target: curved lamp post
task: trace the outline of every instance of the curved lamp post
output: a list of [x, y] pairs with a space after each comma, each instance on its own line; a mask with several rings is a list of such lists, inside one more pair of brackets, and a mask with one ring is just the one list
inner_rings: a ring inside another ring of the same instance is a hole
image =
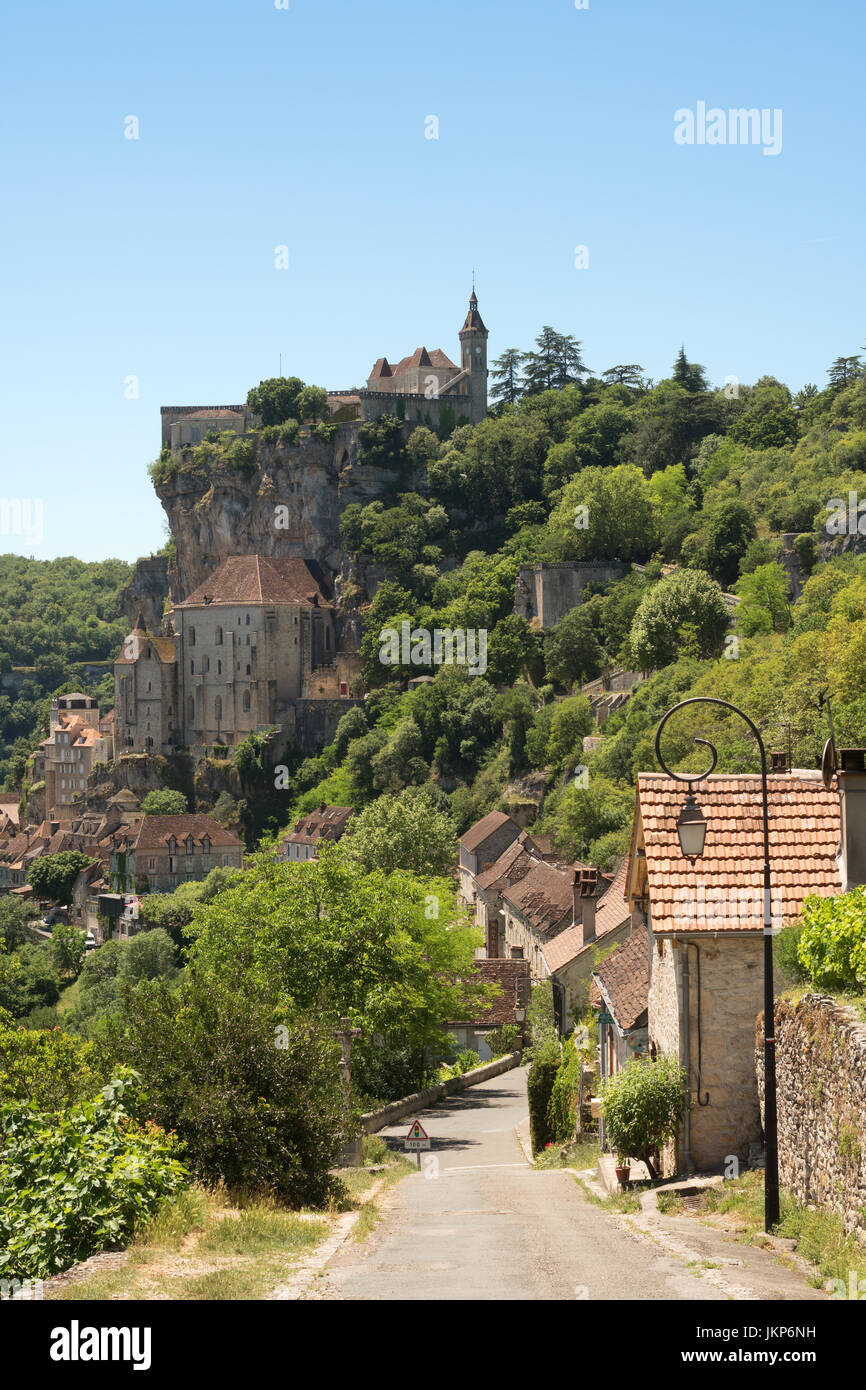
[[779, 1192], [773, 972], [768, 796], [766, 752], [759, 730], [753, 721], [738, 707], [720, 698], [701, 696], [687, 699], [676, 704], [664, 714], [657, 727], [655, 739], [655, 752], [658, 762], [666, 774], [674, 779], [688, 784], [688, 793], [676, 824], [682, 854], [693, 862], [703, 854], [707, 828], [706, 822], [692, 790], [693, 784], [702, 781], [711, 774], [717, 764], [717, 750], [708, 740], [695, 737], [694, 742], [707, 747], [711, 754], [711, 765], [700, 774], [675, 772], [667, 766], [661, 752], [660, 741], [663, 728], [671, 716], [688, 705], [711, 704], [729, 710], [743, 719], [755, 737], [760, 752], [764, 851], [763, 896], [764, 974], [764, 1036], [765, 1230], [769, 1232], [779, 1219]]

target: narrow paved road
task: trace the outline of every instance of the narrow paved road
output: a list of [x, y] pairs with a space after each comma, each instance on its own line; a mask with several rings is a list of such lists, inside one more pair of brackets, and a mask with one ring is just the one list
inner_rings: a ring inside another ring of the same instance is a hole
[[[317, 1282], [312, 1297], [359, 1300], [426, 1299], [561, 1300], [727, 1299], [727, 1295], [687, 1268], [686, 1262], [625, 1230], [619, 1222], [590, 1203], [571, 1172], [533, 1169], [526, 1161], [513, 1131], [526, 1116], [526, 1068], [503, 1074], [438, 1104], [418, 1117], [432, 1141], [433, 1177], [423, 1170], [402, 1180], [385, 1196], [382, 1221], [364, 1242], [347, 1241]], [[390, 1141], [402, 1143], [411, 1119], [381, 1133]]]

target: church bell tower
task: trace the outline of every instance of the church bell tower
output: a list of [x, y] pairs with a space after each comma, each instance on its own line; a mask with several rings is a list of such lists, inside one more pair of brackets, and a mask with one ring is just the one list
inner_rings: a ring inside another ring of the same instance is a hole
[[484, 419], [487, 413], [487, 344], [488, 332], [478, 310], [478, 302], [473, 285], [467, 317], [459, 334], [461, 345], [461, 369], [469, 371], [470, 411], [470, 420], [473, 425]]

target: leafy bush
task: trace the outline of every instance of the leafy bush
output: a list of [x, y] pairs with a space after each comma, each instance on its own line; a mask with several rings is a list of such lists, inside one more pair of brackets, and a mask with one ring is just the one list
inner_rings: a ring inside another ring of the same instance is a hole
[[553, 1142], [562, 1143], [574, 1138], [576, 1130], [576, 1105], [579, 1088], [581, 1059], [572, 1036], [563, 1043], [562, 1057], [554, 1081], [548, 1107], [548, 1120]]
[[79, 1041], [57, 1028], [49, 1030], [19, 1026], [9, 1014], [0, 1009], [0, 1104], [15, 1102], [41, 1112], [53, 1111], [94, 1096], [106, 1078], [106, 1072], [101, 1068], [92, 1044]]
[[115, 1077], [96, 1100], [79, 1103], [58, 1114], [46, 1114], [22, 1104], [6, 1104], [0, 1110], [3, 1151], [0, 1160], [0, 1276], [5, 1279], [33, 1280], [55, 1274], [99, 1251], [130, 1239], [136, 1227], [152, 1216], [161, 1202], [179, 1190], [188, 1176], [178, 1159], [180, 1149], [176, 1139], [151, 1124], [139, 1128], [126, 1114], [122, 1097], [135, 1077], [128, 1075]]
[[552, 982], [544, 981], [533, 987], [527, 1010], [527, 1030], [530, 1044], [526, 1051], [527, 1060], [532, 1060], [537, 1054], [555, 1049], [558, 1058], [559, 1052], [559, 1040], [555, 1018]]
[[481, 1059], [478, 1053], [471, 1049], [466, 1049], [459, 1052], [453, 1063], [449, 1065], [443, 1065], [440, 1069], [440, 1077], [442, 1081], [463, 1075], [481, 1065]]
[[118, 1057], [139, 1071], [147, 1092], [147, 1115], [185, 1141], [191, 1168], [206, 1183], [224, 1181], [229, 1187], [269, 1190], [292, 1206], [319, 1205], [332, 1195], [334, 1185], [330, 1173], [346, 1131], [338, 1064], [339, 1049], [330, 1031], [320, 1018], [282, 1015], [261, 1002], [250, 979], [244, 992], [193, 978], [174, 991], [161, 979], [125, 989], [121, 1013], [109, 1016], [99, 1042], [109, 1056]]
[[186, 814], [188, 810], [187, 798], [182, 792], [166, 788], [151, 790], [145, 797], [141, 805], [141, 809], [144, 815], [177, 815]]
[[521, 1030], [518, 1025], [506, 1024], [486, 1034], [485, 1040], [493, 1058], [497, 1058], [512, 1053], [518, 1045], [521, 1035]]
[[798, 943], [798, 958], [811, 981], [819, 988], [835, 991], [862, 991], [866, 982], [866, 888], [858, 887], [848, 893], [830, 898], [806, 897], [803, 907], [803, 930]]
[[541, 1050], [536, 1051], [528, 1074], [527, 1087], [531, 1144], [533, 1155], [543, 1150], [546, 1144], [554, 1140], [554, 1131], [549, 1119], [549, 1107], [553, 1088], [560, 1064], [560, 1050], [556, 1043], [546, 1043]]
[[604, 1102], [604, 1125], [607, 1138], [622, 1162], [634, 1157], [642, 1159], [652, 1178], [657, 1176], [652, 1157], [663, 1144], [674, 1137], [685, 1110], [687, 1099], [685, 1072], [674, 1057], [663, 1054], [654, 1062], [646, 1058], [632, 1058], [621, 1071], [602, 1085], [601, 1092]]

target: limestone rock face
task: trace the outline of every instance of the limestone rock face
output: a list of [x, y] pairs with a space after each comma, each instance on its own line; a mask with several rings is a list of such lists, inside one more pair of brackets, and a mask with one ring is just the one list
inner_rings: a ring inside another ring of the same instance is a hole
[[364, 505], [398, 487], [412, 487], [411, 481], [398, 479], [392, 471], [357, 463], [358, 428], [355, 423], [340, 425], [331, 439], [320, 439], [304, 428], [296, 445], [248, 436], [255, 445], [254, 461], [239, 468], [218, 455], [206, 469], [183, 469], [156, 487], [177, 546], [176, 588], [172, 583], [173, 598], [181, 602], [230, 555], [257, 553], [268, 558], [296, 556], [319, 562], [333, 573], [340, 571], [344, 558], [340, 529], [340, 514], [352, 501]]
[[130, 581], [119, 593], [120, 608], [130, 625], [134, 626], [140, 613], [151, 632], [156, 633], [160, 631], [165, 604], [169, 594], [170, 579], [169, 562], [166, 556], [159, 555], [138, 559]]

